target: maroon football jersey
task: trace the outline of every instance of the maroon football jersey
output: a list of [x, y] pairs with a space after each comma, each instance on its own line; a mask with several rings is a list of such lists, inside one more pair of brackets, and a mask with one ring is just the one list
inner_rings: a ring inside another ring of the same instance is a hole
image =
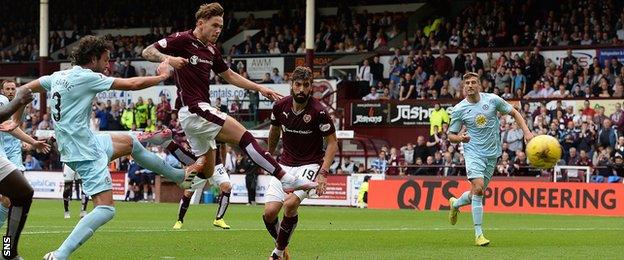
[[321, 164], [324, 156], [323, 141], [323, 137], [334, 133], [335, 129], [333, 123], [323, 105], [314, 98], [310, 98], [304, 110], [296, 114], [292, 109], [293, 101], [293, 96], [288, 96], [281, 99], [273, 106], [271, 118], [271, 124], [277, 127], [281, 127], [283, 152], [279, 159], [279, 163], [284, 165], [293, 167], [316, 163]]
[[182, 57], [188, 59], [188, 64], [181, 68], [174, 70], [174, 77], [176, 84], [178, 97], [180, 97], [182, 106], [194, 107], [201, 102], [210, 103], [209, 96], [209, 84], [211, 69], [217, 74], [227, 71], [228, 67], [225, 63], [219, 50], [211, 43], [204, 44], [197, 38], [193, 34], [191, 29], [190, 31], [177, 32], [170, 35], [154, 44], [156, 49], [165, 54], [176, 57]]

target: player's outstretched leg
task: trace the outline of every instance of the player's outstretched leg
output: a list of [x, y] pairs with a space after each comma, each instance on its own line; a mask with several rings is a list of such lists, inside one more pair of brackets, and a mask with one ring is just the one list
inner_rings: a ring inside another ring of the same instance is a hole
[[163, 160], [155, 154], [147, 150], [139, 141], [136, 136], [124, 134], [110, 134], [114, 149], [112, 159], [118, 158], [125, 155], [131, 154], [138, 164], [147, 169], [171, 180], [179, 184], [182, 188], [186, 189], [190, 188], [191, 182], [196, 173], [192, 171], [177, 169], [169, 165]]
[[182, 196], [179, 204], [178, 219], [175, 224], [174, 223], [173, 229], [181, 229], [183, 224], [184, 218], [190, 204], [190, 202], [192, 195], [192, 191], [188, 190], [185, 190], [183, 195]]
[[[302, 178], [296, 178], [285, 173], [275, 159], [261, 146], [257, 142], [251, 133], [246, 130], [241, 124], [232, 118], [227, 117], [220, 132], [217, 134], [216, 140], [232, 144], [238, 144], [242, 151], [244, 151], [257, 165], [277, 178], [282, 182], [284, 191], [289, 192], [297, 190], [309, 190], [317, 187], [318, 183]], [[207, 111], [193, 111], [193, 112], [201, 115]]]
[[483, 202], [484, 182], [484, 178], [477, 178], [471, 180], [472, 187], [471, 188], [471, 192], [472, 196], [471, 205], [473, 221], [475, 232], [475, 244], [479, 246], [487, 246], [490, 242], [483, 234], [482, 228], [483, 216]]
[[230, 229], [230, 226], [226, 224], [223, 218], [225, 214], [230, 203], [230, 194], [232, 186], [231, 186], [230, 182], [225, 182], [220, 184], [220, 187], [221, 193], [219, 197], [218, 203], [218, 207], [216, 217], [213, 223], [214, 226], [219, 227], [225, 229]]
[[457, 221], [457, 216], [459, 212], [459, 208], [463, 206], [467, 205], [471, 203], [471, 196], [470, 191], [465, 191], [459, 198], [451, 197], [449, 200], [449, 220], [452, 225], [455, 225]]
[[106, 190], [93, 196], [93, 201], [95, 208], [83, 218], [81, 219], [71, 233], [58, 249], [45, 255], [43, 259], [67, 259], [76, 249], [87, 241], [94, 233], [97, 229], [112, 219], [115, 214], [115, 208], [113, 207], [112, 190]]
[[4, 257], [8, 259], [18, 258], [18, 246], [20, 236], [26, 222], [34, 193], [33, 189], [20, 171], [16, 169], [8, 174], [0, 183], [0, 192], [3, 196], [7, 196], [11, 201], [11, 206], [8, 212], [7, 231], [6, 236], [10, 237], [10, 254]]
[[63, 196], [64, 216], [65, 219], [69, 219], [70, 217], [69, 202], [70, 204], [72, 194], [73, 186], [73, 181], [65, 181], [64, 184]]

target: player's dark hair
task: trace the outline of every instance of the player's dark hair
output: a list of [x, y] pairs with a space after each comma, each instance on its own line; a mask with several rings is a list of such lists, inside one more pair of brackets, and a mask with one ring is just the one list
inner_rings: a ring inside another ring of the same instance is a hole
[[311, 69], [307, 67], [301, 66], [297, 66], [299, 67], [296, 67], [292, 74], [292, 76], [291, 78], [293, 82], [298, 80], [305, 81], [312, 81], [313, 79], [313, 74]]
[[196, 19], [196, 20], [203, 19], [210, 19], [211, 17], [218, 16], [223, 16], [224, 14], [224, 10], [222, 6], [218, 3], [211, 3], [209, 4], [202, 4], [199, 8], [195, 15]]
[[88, 35], [80, 39], [77, 46], [72, 50], [70, 58], [73, 64], [81, 66], [87, 64], [91, 62], [93, 58], [99, 59], [103, 53], [107, 52], [109, 49], [108, 43], [102, 38]]

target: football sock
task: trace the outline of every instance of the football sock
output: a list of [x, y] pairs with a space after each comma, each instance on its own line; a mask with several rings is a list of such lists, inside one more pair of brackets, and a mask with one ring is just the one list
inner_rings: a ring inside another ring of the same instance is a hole
[[259, 166], [263, 169], [279, 179], [282, 179], [285, 173], [275, 159], [264, 149], [258, 144], [256, 140], [252, 135], [252, 134], [246, 131], [241, 138], [239, 142], [239, 147]]
[[73, 187], [72, 189], [72, 182], [65, 182], [65, 184], [63, 194], [63, 200], [64, 208], [65, 212], [69, 212], [69, 203], [71, 199]]
[[112, 219], [115, 213], [115, 208], [111, 206], [96, 206], [91, 212], [81, 219], [71, 233], [55, 253], [56, 258], [65, 259], [81, 245], [85, 243], [99, 227], [103, 225]]
[[34, 192], [33, 189], [20, 170], [14, 170], [1, 181], [0, 182], [0, 188], [7, 197], [10, 198], [12, 204], [8, 212], [7, 230], [6, 235], [10, 237], [10, 255], [2, 255], [9, 259], [10, 259], [18, 255], [18, 244], [20, 236], [26, 222], [31, 205]]
[[184, 218], [190, 204], [190, 202], [191, 198], [183, 195], [181, 199], [179, 204], [179, 208], [178, 221], [184, 222]]
[[185, 173], [183, 169], [178, 169], [174, 168], [168, 164], [157, 155], [153, 153], [148, 151], [138, 140], [136, 136], [132, 135], [133, 143], [132, 156], [137, 163], [143, 167], [149, 170], [167, 178], [177, 183], [181, 183], [184, 179]]
[[5, 207], [4, 205], [0, 205], [0, 226], [1, 228], [4, 224], [8, 216], [9, 208]]
[[217, 220], [222, 219], [228, 207], [230, 199], [230, 193], [223, 192], [222, 191], [218, 202], [219, 204], [218, 209], [216, 217]]
[[476, 237], [482, 234], [482, 227], [483, 211], [483, 207], [482, 202], [483, 196], [472, 195], [472, 199], [471, 206], [472, 211], [473, 221], [475, 231], [475, 235]]
[[166, 147], [166, 148], [170, 153], [172, 155], [183, 165], [186, 166], [193, 164], [197, 159], [197, 157], [190, 151], [179, 145], [175, 142], [170, 142]]
[[453, 205], [454, 209], [455, 207], [456, 209], [469, 204], [471, 203], [470, 195], [470, 191], [466, 191], [457, 199]]
[[82, 193], [82, 201], [81, 199], [82, 207], [82, 211], [86, 211], [87, 209], [88, 202], [89, 200], [89, 196], [87, 195], [83, 192]]
[[276, 249], [283, 251], [287, 246], [290, 238], [294, 232], [295, 229], [297, 225], [298, 219], [298, 215], [293, 217], [286, 217], [285, 215], [281, 223], [277, 239], [277, 245]]
[[269, 233], [273, 238], [275, 240], [277, 240], [279, 228], [279, 218], [277, 217], [272, 221], [267, 221], [266, 216], [263, 215], [263, 220], [266, 228]]

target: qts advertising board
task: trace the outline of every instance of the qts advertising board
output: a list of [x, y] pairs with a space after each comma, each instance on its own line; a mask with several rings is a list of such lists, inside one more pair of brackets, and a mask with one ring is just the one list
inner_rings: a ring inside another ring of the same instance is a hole
[[[486, 212], [501, 212], [553, 214], [624, 216], [624, 187], [621, 183], [617, 184], [556, 183], [546, 182], [492, 181], [486, 190], [484, 196], [484, 206]], [[449, 210], [448, 199], [453, 196], [458, 197], [465, 191], [471, 189], [468, 181], [442, 180], [393, 180], [377, 181], [371, 180], [369, 185], [368, 208], [390, 209]], [[461, 210], [471, 210], [468, 205]]]

